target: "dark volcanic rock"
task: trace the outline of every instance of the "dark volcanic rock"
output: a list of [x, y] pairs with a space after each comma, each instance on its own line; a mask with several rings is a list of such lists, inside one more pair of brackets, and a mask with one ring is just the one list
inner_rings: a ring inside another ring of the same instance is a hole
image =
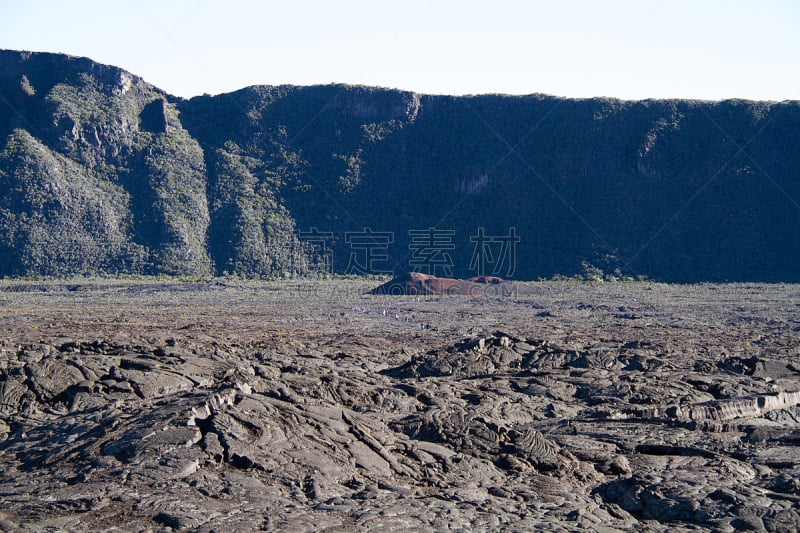
[[[383, 371], [389, 375], [400, 378], [421, 377], [450, 377], [458, 379], [483, 376], [522, 368], [523, 354], [529, 359], [534, 347], [497, 331], [493, 336], [470, 339], [443, 350], [435, 350], [416, 358], [400, 367]], [[517, 342], [524, 345], [523, 349], [518, 346]]]
[[[670, 286], [651, 284], [536, 283], [536, 293], [511, 299], [366, 295], [368, 280], [204, 286], [148, 283], [93, 282], [80, 291], [48, 290], [28, 281], [21, 291], [0, 291], [0, 529], [41, 531], [132, 530], [248, 531], [259, 530], [324, 531], [424, 530], [551, 531], [793, 531], [798, 529], [800, 414], [800, 341], [784, 333], [800, 322], [797, 286]], [[615, 316], [622, 304], [648, 319], [647, 327]], [[394, 317], [395, 311], [438, 324], [428, 330]], [[543, 306], [553, 310], [555, 317], [538, 316]]]

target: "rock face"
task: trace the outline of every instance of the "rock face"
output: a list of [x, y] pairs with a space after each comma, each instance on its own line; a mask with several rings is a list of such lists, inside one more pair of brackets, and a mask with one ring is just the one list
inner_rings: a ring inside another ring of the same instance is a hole
[[[681, 286], [622, 283], [615, 284], [537, 283], [515, 298], [415, 297], [365, 294], [369, 281], [351, 281], [243, 285], [95, 282], [69, 284], [0, 282], [0, 529], [41, 531], [126, 530], [251, 531], [255, 530], [334, 531], [484, 530], [489, 531], [648, 531], [717, 530], [796, 531], [800, 526], [800, 406], [800, 291], [787, 285]], [[413, 315], [429, 328], [394, 317]]]
[[582, 274], [592, 277], [644, 276], [667, 281], [800, 281], [800, 218], [797, 213], [800, 130], [800, 102], [621, 101], [607, 98], [572, 100], [541, 95], [449, 97], [353, 86], [255, 86], [224, 95], [177, 99], [121, 69], [65, 55], [0, 51], [0, 276], [110, 273], [274, 277], [299, 274], [424, 271], [462, 278], [499, 276], [522, 279]]

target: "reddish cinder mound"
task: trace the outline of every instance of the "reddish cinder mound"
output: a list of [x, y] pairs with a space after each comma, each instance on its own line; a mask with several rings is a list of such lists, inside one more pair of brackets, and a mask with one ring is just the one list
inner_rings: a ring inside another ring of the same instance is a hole
[[371, 294], [402, 295], [455, 295], [478, 296], [482, 295], [507, 296], [517, 293], [517, 285], [513, 282], [506, 281], [501, 278], [489, 276], [481, 276], [465, 280], [450, 278], [443, 278], [416, 272], [409, 272], [398, 276], [386, 283], [372, 290]]

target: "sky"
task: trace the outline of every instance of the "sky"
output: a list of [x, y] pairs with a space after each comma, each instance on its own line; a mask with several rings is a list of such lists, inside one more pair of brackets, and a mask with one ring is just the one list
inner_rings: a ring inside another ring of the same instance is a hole
[[800, 0], [559, 0], [494, 0], [490, 1], [406, 0], [400, 2], [356, 0], [205, 1], [171, 0], [0, 0], [0, 48], [67, 53], [122, 67], [166, 91], [182, 97], [229, 92], [251, 85], [350, 83], [402, 89], [431, 94], [542, 93], [568, 97], [606, 96], [627, 99], [663, 98], [787, 100], [800, 100]]

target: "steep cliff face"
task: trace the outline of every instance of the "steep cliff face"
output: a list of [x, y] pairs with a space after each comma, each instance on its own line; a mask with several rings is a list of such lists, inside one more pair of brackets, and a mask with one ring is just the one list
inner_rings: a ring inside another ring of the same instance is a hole
[[251, 87], [229, 94], [180, 100], [119, 69], [61, 55], [0, 52], [0, 271], [1, 275], [107, 272], [191, 274], [230, 273], [262, 277], [333, 269], [337, 272], [385, 272], [413, 270], [439, 275], [495, 274], [523, 279], [579, 272], [640, 275], [671, 281], [734, 280], [800, 281], [800, 102], [571, 100], [539, 95], [450, 97], [351, 86]]
[[[495, 274], [527, 278], [582, 271], [646, 275], [667, 280], [797, 280], [800, 273], [793, 259], [800, 256], [800, 180], [794, 170], [800, 133], [800, 108], [797, 103], [656, 101], [628, 102], [607, 99], [569, 100], [543, 96], [517, 97], [487, 96], [455, 98], [332, 86], [301, 88], [253, 88], [229, 95], [195, 99], [181, 104], [185, 127], [205, 146], [219, 147], [231, 141], [282, 176], [280, 187], [272, 188], [293, 218], [295, 229], [328, 231], [334, 268], [355, 270], [362, 265], [378, 271], [418, 270], [441, 275]], [[230, 130], [205, 117], [231, 117]], [[379, 236], [358, 244], [367, 228]]]
[[209, 222], [203, 149], [182, 127], [172, 98], [121, 69], [99, 65], [88, 60], [57, 55], [4, 52], [0, 54], [0, 88], [2, 92], [0, 124], [4, 144], [0, 156], [0, 250], [4, 251], [0, 272], [5, 275], [51, 275], [106, 272], [210, 274], [212, 265], [207, 253], [206, 234]]

